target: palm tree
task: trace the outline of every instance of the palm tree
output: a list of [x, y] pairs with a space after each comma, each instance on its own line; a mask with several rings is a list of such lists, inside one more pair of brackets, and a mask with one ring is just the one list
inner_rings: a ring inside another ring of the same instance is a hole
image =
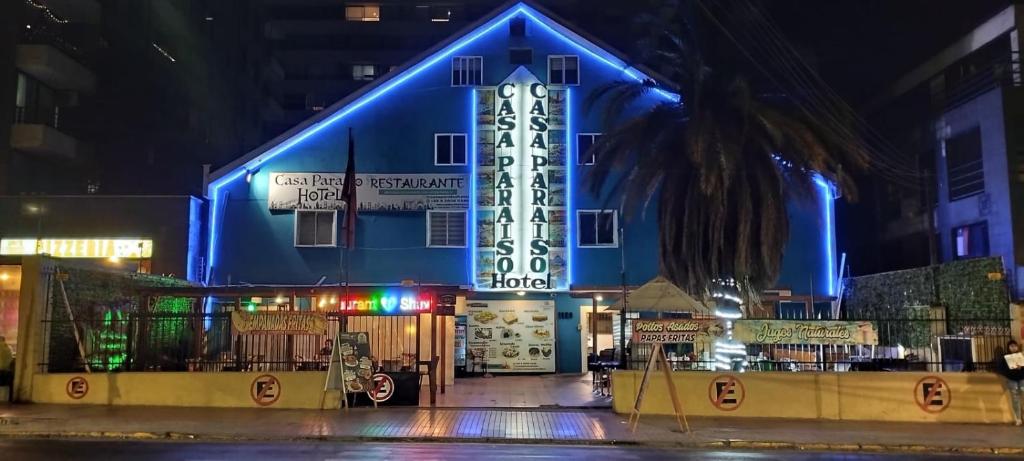
[[[597, 160], [586, 180], [592, 193], [621, 199], [626, 212], [641, 210], [652, 200], [656, 200], [660, 237], [660, 263], [662, 274], [688, 292], [706, 295], [716, 279], [734, 278], [742, 288], [744, 298], [753, 299], [776, 282], [789, 232], [787, 200], [814, 197], [817, 174], [834, 184], [847, 198], [856, 193], [849, 171], [865, 169], [871, 156], [864, 143], [850, 141], [851, 126], [835, 126], [843, 121], [816, 117], [798, 94], [780, 93], [780, 88], [755, 85], [750, 76], [751, 61], [736, 49], [743, 45], [722, 35], [729, 35], [706, 6], [697, 0], [690, 8], [683, 30], [661, 31], [655, 53], [669, 82], [617, 82], [594, 91], [586, 101], [591, 109], [602, 103], [607, 127], [605, 136], [592, 148]], [[682, 96], [678, 101], [665, 101], [638, 113], [634, 104], [654, 90], [666, 90]]]

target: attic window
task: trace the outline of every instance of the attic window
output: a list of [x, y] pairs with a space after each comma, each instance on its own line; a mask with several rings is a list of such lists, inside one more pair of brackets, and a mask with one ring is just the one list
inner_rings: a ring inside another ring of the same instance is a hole
[[525, 18], [518, 17], [512, 18], [509, 22], [509, 33], [511, 37], [525, 37], [526, 31], [526, 23]]

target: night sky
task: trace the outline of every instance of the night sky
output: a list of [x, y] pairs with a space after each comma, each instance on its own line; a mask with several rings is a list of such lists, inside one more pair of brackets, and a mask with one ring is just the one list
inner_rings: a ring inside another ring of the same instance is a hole
[[765, 7], [794, 45], [807, 50], [808, 60], [817, 62], [822, 77], [854, 105], [871, 97], [887, 85], [1009, 5], [1009, 0], [772, 0], [765, 3]]

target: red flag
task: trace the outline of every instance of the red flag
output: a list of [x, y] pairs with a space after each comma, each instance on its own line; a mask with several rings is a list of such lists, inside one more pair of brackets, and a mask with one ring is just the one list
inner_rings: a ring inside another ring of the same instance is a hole
[[343, 226], [345, 231], [345, 248], [354, 248], [358, 204], [356, 190], [354, 140], [351, 127], [349, 129], [348, 154], [348, 159], [342, 191], [342, 199], [346, 204], [345, 218]]

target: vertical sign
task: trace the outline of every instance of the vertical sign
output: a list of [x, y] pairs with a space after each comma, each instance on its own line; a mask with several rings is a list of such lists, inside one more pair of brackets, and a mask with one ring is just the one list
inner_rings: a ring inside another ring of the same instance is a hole
[[477, 235], [476, 250], [477, 266], [476, 283], [479, 290], [524, 290], [547, 291], [567, 286], [566, 261], [566, 172], [564, 90], [550, 90], [524, 67], [520, 67], [494, 89], [478, 89], [477, 121]]

